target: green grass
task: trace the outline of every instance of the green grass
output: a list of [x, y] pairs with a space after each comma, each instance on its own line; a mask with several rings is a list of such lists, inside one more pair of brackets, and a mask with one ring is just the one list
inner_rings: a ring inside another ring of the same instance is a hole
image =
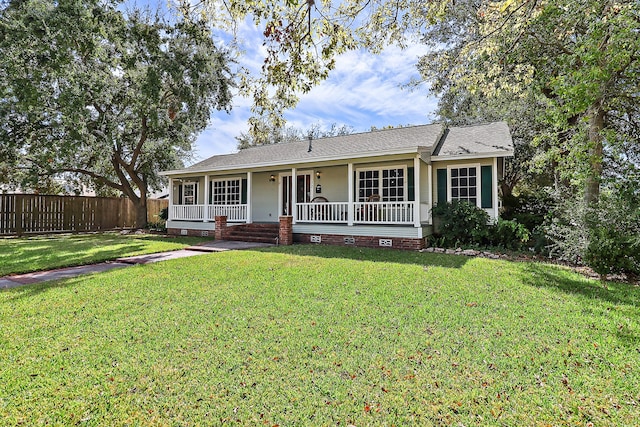
[[0, 277], [7, 275], [102, 262], [122, 257], [154, 253], [175, 250], [204, 241], [205, 239], [189, 237], [169, 237], [161, 235], [145, 234], [132, 234], [122, 235], [118, 233], [104, 233], [52, 235], [27, 238], [0, 238]]
[[640, 289], [627, 284], [595, 282], [555, 266], [423, 253], [312, 246], [290, 246], [264, 250], [217, 253], [118, 270], [52, 283], [0, 291], [0, 417], [5, 425], [281, 425], [397, 425], [596, 426], [636, 426], [640, 417]]

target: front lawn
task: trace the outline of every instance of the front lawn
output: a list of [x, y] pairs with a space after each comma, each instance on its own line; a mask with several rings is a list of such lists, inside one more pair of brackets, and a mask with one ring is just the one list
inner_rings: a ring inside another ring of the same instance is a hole
[[204, 241], [205, 239], [189, 237], [170, 237], [161, 235], [145, 234], [128, 234], [124, 235], [114, 232], [105, 233], [71, 234], [40, 236], [25, 238], [0, 238], [0, 277], [7, 275], [101, 262], [123, 257], [175, 250]]
[[608, 426], [637, 425], [640, 415], [640, 289], [627, 284], [607, 283], [607, 287], [555, 266], [413, 252], [299, 245], [262, 250], [217, 253], [118, 270], [52, 283], [0, 291], [0, 417], [6, 425], [254, 425], [258, 426], [339, 425], [385, 425]]

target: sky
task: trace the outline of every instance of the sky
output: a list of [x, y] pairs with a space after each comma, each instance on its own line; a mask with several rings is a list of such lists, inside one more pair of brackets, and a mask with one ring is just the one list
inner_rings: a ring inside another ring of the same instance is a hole
[[[301, 95], [298, 106], [285, 114], [287, 125], [305, 130], [318, 123], [326, 130], [333, 124], [351, 126], [355, 132], [369, 131], [373, 125], [378, 128], [390, 125], [413, 125], [430, 123], [435, 120], [434, 112], [437, 100], [429, 94], [424, 84], [415, 89], [404, 87], [414, 78], [419, 78], [416, 65], [418, 57], [427, 52], [423, 45], [413, 45], [403, 50], [393, 46], [376, 55], [361, 51], [353, 51], [339, 56], [329, 78], [306, 94]], [[192, 164], [217, 154], [228, 154], [238, 151], [235, 137], [248, 130], [247, 120], [250, 116], [251, 99], [235, 96], [231, 113], [217, 112], [212, 116], [211, 125], [198, 137]], [[253, 69], [259, 69], [264, 57], [260, 31], [246, 24], [240, 31], [245, 46], [249, 46], [243, 55], [237, 58], [239, 63]]]

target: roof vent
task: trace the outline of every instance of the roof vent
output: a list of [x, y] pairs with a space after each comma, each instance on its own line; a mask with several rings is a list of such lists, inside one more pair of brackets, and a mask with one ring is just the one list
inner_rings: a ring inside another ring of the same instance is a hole
[[312, 136], [310, 133], [308, 136], [309, 143], [308, 152], [312, 152]]

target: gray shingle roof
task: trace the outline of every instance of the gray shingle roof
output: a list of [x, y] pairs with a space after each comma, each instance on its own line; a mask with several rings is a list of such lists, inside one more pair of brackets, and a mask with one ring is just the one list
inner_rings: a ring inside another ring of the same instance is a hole
[[504, 122], [495, 122], [493, 123], [449, 128], [440, 142], [435, 148], [432, 154], [434, 156], [459, 156], [479, 154], [486, 154], [500, 152], [513, 152], [513, 144], [508, 125]]
[[369, 132], [312, 140], [312, 151], [308, 151], [309, 145], [308, 141], [302, 141], [253, 147], [245, 149], [233, 154], [212, 156], [179, 172], [194, 172], [246, 168], [254, 168], [263, 166], [282, 165], [339, 159], [370, 157], [386, 154], [411, 153], [424, 153], [445, 156], [458, 154], [506, 152], [514, 150], [506, 122], [500, 122], [483, 125], [445, 129], [441, 123], [380, 130]]

